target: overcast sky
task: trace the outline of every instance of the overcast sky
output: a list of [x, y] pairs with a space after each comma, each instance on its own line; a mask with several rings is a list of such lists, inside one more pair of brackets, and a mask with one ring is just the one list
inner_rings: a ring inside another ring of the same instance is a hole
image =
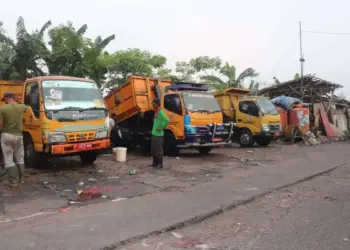
[[[42, 0], [2, 0], [0, 7], [0, 18], [4, 23], [9, 35], [14, 36], [17, 17], [22, 15], [29, 31], [39, 28], [47, 21], [51, 20], [54, 26], [71, 20], [77, 28], [84, 24], [88, 24], [88, 31], [86, 35], [90, 37], [116, 35], [116, 40], [111, 43], [108, 48], [109, 52], [134, 47], [148, 50], [168, 57], [168, 64], [171, 68], [177, 60], [186, 60], [200, 55], [219, 56], [230, 63], [234, 64], [239, 72], [248, 67], [252, 67], [260, 73], [259, 81], [271, 83], [274, 75], [282, 81], [292, 79], [295, 73], [300, 71], [299, 56], [299, 42], [297, 38], [300, 20], [304, 30], [335, 32], [350, 32], [350, 2], [343, 0], [296, 0], [292, 1], [278, 0], [127, 0], [103, 0], [99, 1], [87, 0], [62, 0], [58, 1]], [[303, 44], [305, 59], [305, 72], [343, 85], [345, 94], [350, 98], [350, 86], [348, 82], [350, 67], [350, 35], [329, 35], [304, 33], [303, 38]], [[289, 47], [288, 54], [281, 60]]]

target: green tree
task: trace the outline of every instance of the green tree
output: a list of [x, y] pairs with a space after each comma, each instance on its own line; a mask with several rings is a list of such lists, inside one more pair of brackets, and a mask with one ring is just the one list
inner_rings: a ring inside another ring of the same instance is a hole
[[204, 82], [211, 85], [215, 88], [220, 90], [226, 88], [233, 87], [244, 88], [245, 84], [244, 83], [247, 78], [251, 78], [249, 88], [254, 89], [258, 88], [259, 84], [256, 83], [252, 80], [259, 75], [253, 68], [248, 68], [241, 73], [237, 77], [236, 73], [236, 69], [234, 65], [230, 65], [227, 61], [223, 66], [222, 64], [222, 60], [218, 57], [211, 58], [206, 56], [202, 57], [198, 57], [191, 60], [190, 63], [195, 69], [198, 74], [200, 79]]
[[0, 29], [0, 34], [1, 52], [2, 60], [7, 60], [6, 70], [2, 72], [2, 76], [6, 79], [8, 79], [12, 76], [17, 74], [19, 79], [22, 80], [26, 79], [28, 77], [43, 75], [44, 73], [40, 67], [38, 67], [38, 60], [40, 60], [40, 52], [43, 48], [43, 34], [46, 29], [51, 25], [51, 22], [49, 21], [43, 25], [41, 29], [29, 34], [26, 28], [24, 20], [22, 17], [19, 17], [17, 22], [16, 35], [16, 42], [10, 38], [5, 34], [4, 29]]
[[41, 54], [50, 75], [64, 75], [80, 77], [87, 77], [96, 81], [96, 82], [100, 87], [102, 85], [105, 79], [105, 75], [108, 71], [107, 66], [103, 58], [104, 49], [106, 48], [109, 43], [115, 39], [115, 34], [103, 39], [99, 35], [94, 41], [84, 36], [88, 27], [86, 24], [77, 29], [75, 29], [72, 23], [68, 22], [67, 24], [62, 24], [49, 30], [49, 40], [48, 44], [42, 52]]
[[129, 75], [136, 75], [152, 77], [160, 72], [164, 78], [170, 74], [169, 69], [164, 68], [166, 63], [166, 59], [163, 55], [153, 54], [148, 51], [134, 48], [125, 50], [120, 50], [112, 54], [105, 54], [103, 59], [106, 65], [108, 65], [108, 80], [107, 85], [112, 87], [116, 87], [124, 83]]

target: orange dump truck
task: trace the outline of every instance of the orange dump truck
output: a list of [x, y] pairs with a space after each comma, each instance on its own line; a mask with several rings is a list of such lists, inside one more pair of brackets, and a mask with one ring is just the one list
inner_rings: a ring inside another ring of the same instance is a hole
[[177, 154], [179, 149], [184, 148], [194, 148], [203, 154], [209, 153], [213, 147], [230, 143], [233, 127], [233, 123], [223, 123], [223, 117], [219, 106], [213, 95], [207, 92], [207, 86], [201, 84], [191, 83], [183, 83], [173, 84], [171, 81], [144, 77], [130, 76], [125, 84], [111, 92], [105, 99], [106, 104], [111, 114], [117, 114], [117, 122], [120, 128], [120, 138], [114, 140], [118, 142], [124, 142], [125, 146], [140, 146], [141, 151], [145, 153], [149, 152], [151, 134], [154, 112], [152, 103], [155, 98], [160, 98], [162, 108], [170, 120], [165, 136], [164, 150], [166, 155], [173, 155]]
[[[34, 167], [39, 163], [41, 156], [58, 156], [79, 155], [83, 163], [90, 164], [96, 160], [99, 151], [109, 147], [109, 141], [106, 120], [108, 113], [105, 107], [104, 101], [97, 85], [92, 81], [87, 79], [59, 76], [47, 76], [29, 79], [24, 82], [0, 81], [0, 96], [9, 91], [17, 96], [18, 100], [27, 105], [27, 110], [24, 115], [23, 124], [23, 129], [25, 153], [25, 162], [27, 167]], [[5, 103], [0, 102], [0, 106]]]

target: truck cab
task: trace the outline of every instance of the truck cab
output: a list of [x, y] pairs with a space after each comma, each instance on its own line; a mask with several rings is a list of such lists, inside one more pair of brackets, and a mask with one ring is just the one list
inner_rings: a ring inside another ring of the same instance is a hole
[[0, 89], [6, 89], [6, 91], [16, 93], [21, 101], [28, 107], [23, 117], [23, 129], [25, 153], [25, 162], [28, 167], [35, 167], [43, 156], [60, 156], [79, 155], [83, 163], [90, 164], [96, 160], [98, 152], [109, 147], [109, 141], [106, 123], [106, 118], [108, 114], [101, 94], [96, 84], [92, 80], [81, 78], [58, 76], [45, 76], [29, 79], [20, 84], [16, 83], [0, 84]]
[[[231, 137], [234, 126], [232, 122], [224, 123], [220, 107], [215, 98], [211, 93], [207, 93], [208, 88], [204, 85], [195, 83], [185, 83], [175, 83], [165, 89], [165, 92], [162, 96], [161, 101], [163, 109], [169, 118], [170, 120], [168, 127], [169, 132], [167, 136], [173, 138], [166, 138], [169, 147], [176, 144], [176, 148], [195, 148], [202, 153], [209, 153], [213, 147], [227, 144], [231, 142]], [[173, 140], [177, 142], [168, 143]]]
[[272, 141], [274, 137], [279, 136], [281, 132], [280, 116], [270, 99], [262, 96], [248, 96], [250, 90], [235, 88], [231, 88], [223, 91], [214, 93], [215, 96], [222, 110], [225, 121], [229, 120], [234, 122], [238, 128], [236, 132], [233, 136], [233, 140], [238, 142], [243, 147], [249, 147], [256, 143], [261, 146], [267, 146]]

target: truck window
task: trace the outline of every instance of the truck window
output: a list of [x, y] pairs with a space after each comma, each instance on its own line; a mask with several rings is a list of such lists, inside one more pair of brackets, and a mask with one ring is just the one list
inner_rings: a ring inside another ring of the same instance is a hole
[[182, 115], [182, 109], [181, 100], [178, 94], [169, 94], [171, 95], [166, 95], [164, 98], [164, 108], [169, 111], [179, 115]]
[[39, 118], [40, 110], [39, 94], [38, 83], [28, 83], [25, 88], [25, 98], [24, 103], [32, 108], [34, 115], [37, 118]]
[[251, 115], [257, 117], [259, 116], [259, 110], [255, 102], [251, 101], [241, 101], [239, 104], [239, 108], [240, 112]]

